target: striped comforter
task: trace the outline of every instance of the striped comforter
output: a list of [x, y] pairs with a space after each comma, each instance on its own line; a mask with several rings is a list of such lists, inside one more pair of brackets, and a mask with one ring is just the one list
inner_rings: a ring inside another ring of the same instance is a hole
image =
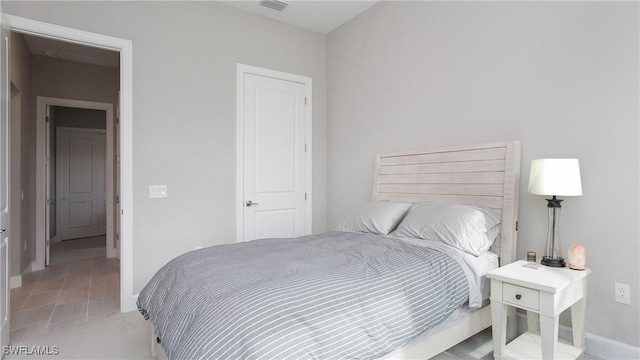
[[179, 256], [160, 269], [139, 295], [138, 304], [139, 311], [152, 322], [170, 359], [296, 359], [307, 358], [330, 359], [352, 358], [367, 359], [380, 357], [401, 346], [430, 327], [439, 323], [468, 300], [468, 283], [463, 270], [457, 262], [441, 252], [380, 235], [340, 232], [330, 232], [322, 234], [290, 239], [265, 239], [243, 243], [210, 247]]

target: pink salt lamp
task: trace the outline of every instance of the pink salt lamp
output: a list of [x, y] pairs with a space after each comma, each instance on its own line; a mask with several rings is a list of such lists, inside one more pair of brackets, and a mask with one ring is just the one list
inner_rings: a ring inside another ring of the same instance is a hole
[[585, 270], [587, 252], [585, 248], [578, 244], [572, 244], [568, 250], [567, 257], [567, 263], [571, 269], [580, 270]]

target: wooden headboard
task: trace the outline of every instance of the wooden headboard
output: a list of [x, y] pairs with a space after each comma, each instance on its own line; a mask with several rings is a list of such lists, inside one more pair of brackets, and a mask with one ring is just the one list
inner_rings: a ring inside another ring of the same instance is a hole
[[520, 172], [520, 143], [516, 141], [440, 148], [422, 151], [377, 155], [374, 177], [372, 201], [424, 202], [429, 201], [463, 204], [485, 204], [493, 208], [502, 220], [501, 232], [492, 247], [492, 251], [499, 255], [501, 266], [516, 261], [518, 203]]

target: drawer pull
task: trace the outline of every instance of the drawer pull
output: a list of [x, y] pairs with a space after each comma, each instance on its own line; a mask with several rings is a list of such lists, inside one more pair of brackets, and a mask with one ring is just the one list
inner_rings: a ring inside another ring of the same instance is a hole
[[515, 296], [517, 300], [520, 300], [522, 297], [522, 295], [520, 294], [516, 294]]

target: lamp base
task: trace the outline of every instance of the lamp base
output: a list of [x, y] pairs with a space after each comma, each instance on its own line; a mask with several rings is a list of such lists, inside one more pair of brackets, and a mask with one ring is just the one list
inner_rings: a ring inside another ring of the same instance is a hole
[[544, 256], [541, 261], [541, 264], [546, 266], [555, 267], [566, 267], [565, 259], [561, 258], [554, 259], [550, 257]]

